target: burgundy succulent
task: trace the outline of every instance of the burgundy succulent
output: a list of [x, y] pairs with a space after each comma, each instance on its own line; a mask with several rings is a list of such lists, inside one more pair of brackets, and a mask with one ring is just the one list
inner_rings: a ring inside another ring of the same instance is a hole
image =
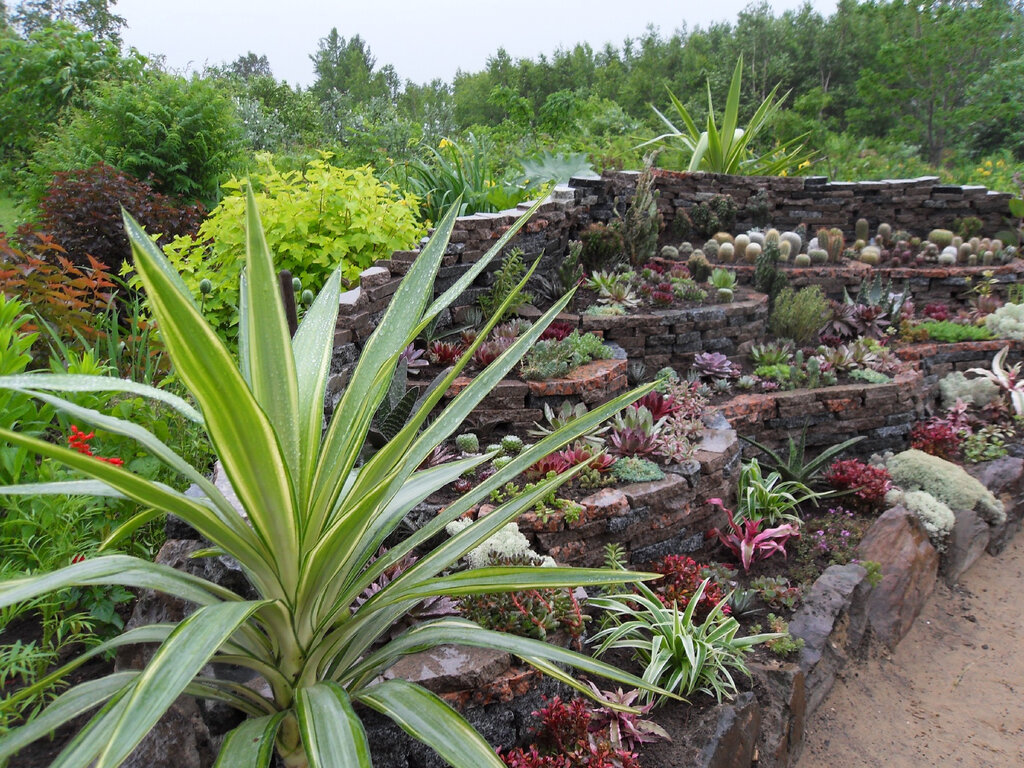
[[641, 407], [645, 407], [651, 412], [653, 420], [656, 423], [664, 418], [680, 411], [682, 407], [672, 396], [663, 394], [656, 391], [651, 391], [638, 400], [633, 403], [631, 407], [637, 409]]
[[643, 457], [656, 454], [659, 448], [657, 436], [641, 429], [629, 428], [620, 429], [614, 428], [608, 439], [610, 453], [620, 456], [636, 456]]
[[566, 322], [553, 322], [542, 332], [539, 341], [550, 340], [561, 341], [570, 335], [576, 328], [573, 324]]
[[493, 340], [485, 342], [476, 349], [473, 355], [473, 361], [476, 366], [480, 368], [484, 368], [494, 362], [513, 343], [514, 339], [502, 338], [498, 338]]
[[428, 348], [427, 356], [431, 363], [445, 366], [454, 364], [460, 358], [464, 351], [464, 349], [459, 343], [455, 342], [433, 341]]
[[569, 469], [572, 465], [567, 463], [561, 452], [557, 452], [548, 455], [538, 461], [525, 470], [524, 475], [528, 482], [533, 482], [545, 478], [550, 473], [560, 474]]

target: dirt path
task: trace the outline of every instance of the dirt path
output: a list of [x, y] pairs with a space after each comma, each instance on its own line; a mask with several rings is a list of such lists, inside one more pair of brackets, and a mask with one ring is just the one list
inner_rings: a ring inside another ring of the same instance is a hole
[[953, 590], [940, 584], [909, 633], [893, 653], [876, 653], [867, 663], [848, 670], [807, 725], [805, 748], [797, 768], [864, 768], [871, 765], [889, 768], [917, 768], [921, 766], [967, 766], [971, 768], [1009, 768], [1024, 765], [1024, 537], [1020, 534], [997, 559], [984, 554]]

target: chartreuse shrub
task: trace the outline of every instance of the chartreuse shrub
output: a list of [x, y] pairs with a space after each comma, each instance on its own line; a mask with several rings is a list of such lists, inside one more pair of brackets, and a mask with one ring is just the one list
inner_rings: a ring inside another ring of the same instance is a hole
[[[250, 178], [260, 209], [267, 243], [276, 260], [277, 270], [288, 269], [306, 289], [319, 290], [339, 266], [343, 278], [352, 281], [376, 260], [416, 243], [425, 230], [417, 223], [415, 199], [397, 196], [389, 186], [378, 181], [369, 168], [343, 169], [329, 165], [330, 153], [324, 153], [308, 164], [304, 172], [279, 172], [265, 155], [266, 171]], [[164, 251], [193, 297], [198, 298], [200, 282], [209, 280], [212, 288], [203, 301], [203, 313], [224, 337], [235, 337], [242, 261], [238, 257], [247, 239], [244, 225], [245, 183], [235, 178], [223, 186], [225, 196], [193, 237], [177, 237]]]
[[[0, 583], [0, 609], [71, 587], [110, 584], [164, 591], [198, 606], [184, 621], [136, 627], [67, 664], [139, 642], [158, 646], [143, 671], [122, 671], [72, 687], [32, 721], [0, 739], [0, 762], [81, 714], [100, 708], [55, 764], [112, 768], [122, 763], [178, 696], [186, 693], [225, 702], [249, 716], [222, 744], [219, 765], [268, 766], [275, 748], [285, 766], [371, 766], [369, 745], [356, 705], [384, 714], [456, 768], [503, 767], [493, 750], [469, 724], [435, 694], [402, 679], [383, 680], [382, 673], [405, 655], [447, 642], [503, 650], [585, 692], [559, 665], [568, 665], [661, 695], [667, 692], [589, 657], [543, 642], [484, 629], [463, 618], [442, 618], [390, 635], [417, 604], [434, 596], [460, 597], [487, 593], [635, 582], [654, 575], [608, 570], [509, 566], [450, 571], [460, 559], [576, 473], [572, 470], [544, 481], [423, 553], [444, 527], [553, 450], [579, 437], [652, 387], [646, 386], [603, 405], [526, 449], [415, 533], [381, 553], [381, 546], [416, 504], [491, 458], [487, 453], [420, 470], [433, 449], [452, 434], [570, 301], [561, 299], [428, 423], [427, 418], [491, 330], [493, 319], [392, 440], [360, 464], [373, 415], [388, 391], [403, 349], [471, 283], [523, 225], [525, 216], [462, 278], [435, 301], [432, 286], [455, 221], [449, 213], [411, 268], [366, 346], [325, 432], [321, 424], [340, 290], [340, 269], [333, 272], [292, 338], [288, 328], [271, 256], [251, 191], [247, 197], [245, 264], [237, 361], [202, 314], [179, 275], [134, 220], [126, 218], [135, 264], [179, 378], [197, 402], [198, 410], [168, 393], [118, 379], [27, 374], [0, 378], [0, 388], [35, 394], [48, 390], [126, 390], [158, 398], [204, 426], [237, 496], [238, 509], [202, 474], [141, 426], [49, 395], [47, 401], [90, 427], [132, 438], [206, 495], [196, 499], [114, 465], [12, 429], [0, 430], [0, 439], [62, 463], [90, 479], [0, 489], [6, 495], [124, 496], [153, 511], [172, 512], [238, 563], [259, 598], [249, 600], [213, 582], [127, 555], [96, 556], [55, 571]], [[212, 662], [246, 668], [266, 682], [265, 689], [209, 677], [202, 671]], [[420, 558], [365, 600], [358, 599], [383, 573], [420, 547]], [[31, 685], [11, 698], [31, 694]]]
[[1006, 517], [1003, 503], [978, 481], [960, 467], [946, 460], [911, 448], [888, 459], [886, 465], [894, 483], [906, 491], [923, 490], [952, 509], [975, 510], [987, 522], [998, 525], [1005, 521]]

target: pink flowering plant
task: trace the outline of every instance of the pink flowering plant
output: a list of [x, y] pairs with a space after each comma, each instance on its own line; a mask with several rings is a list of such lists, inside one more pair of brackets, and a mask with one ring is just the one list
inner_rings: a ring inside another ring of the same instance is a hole
[[789, 539], [800, 536], [798, 528], [793, 523], [786, 523], [763, 529], [765, 519], [748, 519], [737, 522], [732, 511], [726, 508], [720, 498], [712, 498], [707, 501], [727, 514], [729, 529], [725, 531], [715, 528], [709, 534], [719, 539], [740, 561], [745, 571], [749, 570], [754, 561], [766, 559], [776, 553], [780, 553], [786, 558], [785, 544]]

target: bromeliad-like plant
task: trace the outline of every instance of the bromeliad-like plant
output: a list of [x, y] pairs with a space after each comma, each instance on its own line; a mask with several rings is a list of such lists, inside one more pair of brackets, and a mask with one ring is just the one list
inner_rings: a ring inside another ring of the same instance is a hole
[[665, 144], [672, 148], [678, 148], [688, 155], [686, 170], [731, 174], [762, 175], [779, 175], [786, 170], [809, 160], [812, 154], [804, 150], [803, 140], [810, 134], [805, 133], [766, 152], [758, 154], [753, 150], [753, 144], [779, 110], [788, 93], [776, 99], [779, 85], [775, 86], [757, 109], [745, 128], [739, 127], [739, 108], [743, 61], [742, 55], [737, 61], [732, 78], [721, 127], [716, 121], [710, 86], [708, 81], [708, 113], [705, 131], [699, 131], [694, 120], [680, 100], [669, 91], [672, 106], [685, 129], [681, 130], [652, 104], [653, 110], [670, 130], [638, 146]]
[[819, 481], [826, 465], [835, 457], [865, 438], [864, 436], [856, 436], [826, 449], [811, 460], [806, 459], [806, 446], [807, 426], [805, 425], [801, 432], [799, 443], [791, 435], [788, 439], [788, 452], [785, 459], [770, 447], [751, 438], [740, 435], [740, 439], [758, 449], [768, 457], [765, 463], [773, 474], [777, 473], [783, 482], [795, 482], [807, 487]]
[[708, 499], [709, 503], [722, 509], [727, 514], [729, 530], [724, 532], [716, 528], [711, 531], [710, 535], [719, 539], [740, 561], [745, 571], [749, 570], [754, 561], [765, 559], [778, 552], [786, 557], [785, 543], [791, 538], [799, 535], [799, 529], [790, 522], [762, 530], [765, 519], [745, 519], [738, 523], [732, 511], [726, 508], [720, 498]]
[[975, 374], [988, 380], [997, 385], [1004, 394], [1008, 396], [1014, 412], [1018, 417], [1024, 415], [1024, 378], [1021, 378], [1021, 363], [1019, 362], [1010, 368], [1005, 367], [1006, 360], [1010, 347], [1006, 346], [999, 350], [993, 358], [991, 369], [977, 368], [968, 369], [967, 373]]
[[[570, 299], [567, 295], [427, 423], [427, 418], [493, 325], [488, 326], [390, 441], [359, 465], [372, 418], [390, 386], [400, 355], [432, 319], [466, 288], [525, 222], [528, 213], [460, 280], [435, 300], [432, 285], [454, 223], [456, 205], [414, 263], [364, 350], [325, 432], [321, 426], [341, 281], [336, 271], [290, 336], [273, 264], [250, 193], [237, 361], [202, 315], [178, 275], [136, 221], [125, 217], [136, 266], [175, 369], [199, 408], [160, 390], [120, 379], [41, 374], [1, 377], [0, 388], [31, 394], [90, 428], [130, 437], [205, 493], [196, 499], [89, 456], [20, 432], [0, 429], [0, 439], [65, 464], [91, 479], [1, 488], [3, 495], [93, 495], [131, 499], [146, 509], [127, 528], [171, 511], [239, 565], [259, 597], [250, 601], [221, 586], [163, 565], [123, 555], [96, 556], [55, 571], [0, 583], [0, 609], [69, 587], [112, 584], [168, 592], [199, 607], [181, 622], [140, 626], [90, 650], [59, 672], [64, 674], [94, 656], [139, 642], [158, 646], [145, 670], [119, 672], [69, 689], [34, 720], [0, 739], [0, 762], [78, 715], [100, 708], [57, 760], [61, 766], [111, 768], [122, 763], [178, 696], [185, 693], [226, 702], [250, 717], [224, 740], [218, 765], [268, 766], [274, 749], [289, 768], [332, 765], [371, 767], [370, 748], [355, 705], [382, 712], [456, 768], [502, 765], [483, 738], [437, 696], [403, 679], [383, 680], [381, 674], [404, 655], [445, 643], [503, 649], [586, 693], [559, 663], [636, 687], [644, 681], [580, 654], [535, 640], [488, 631], [467, 620], [447, 617], [414, 626], [391, 638], [391, 629], [423, 600], [503, 591], [630, 583], [652, 574], [567, 568], [495, 567], [447, 572], [452, 565], [580, 469], [543, 481], [427, 552], [394, 579], [381, 586], [380, 577], [494, 490], [501, 488], [539, 458], [576, 439], [650, 388], [646, 386], [593, 410], [521, 453], [422, 528], [375, 559], [380, 547], [417, 503], [494, 456], [487, 453], [419, 470], [434, 448], [450, 436], [485, 395], [506, 375]], [[126, 391], [157, 399], [205, 426], [239, 502], [237, 508], [209, 480], [142, 427], [54, 396], [51, 391]], [[265, 692], [203, 673], [210, 663], [246, 668], [266, 683]], [[381, 588], [360, 602], [375, 582]], [[32, 694], [32, 685], [12, 697]]]

